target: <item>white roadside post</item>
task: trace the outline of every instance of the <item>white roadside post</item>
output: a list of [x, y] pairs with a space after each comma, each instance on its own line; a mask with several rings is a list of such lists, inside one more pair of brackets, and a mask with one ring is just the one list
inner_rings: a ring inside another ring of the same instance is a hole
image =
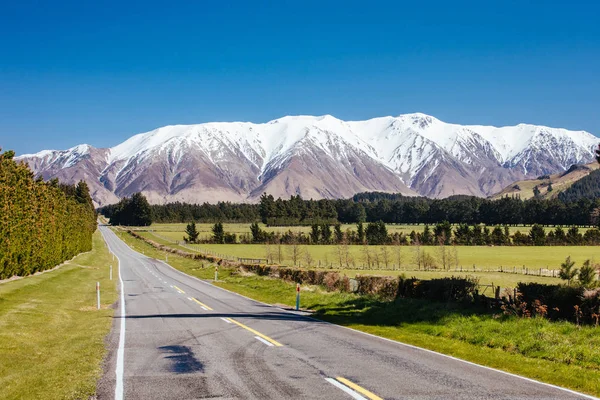
[[300, 285], [301, 284], [297, 283], [296, 290], [296, 311], [300, 310], [299, 309], [300, 303]]
[[96, 283], [97, 301], [97, 309], [100, 310], [100, 283], [98, 282]]
[[112, 265], [110, 265], [109, 274], [110, 279], [112, 282], [113, 270]]
[[215, 282], [218, 281], [218, 265], [216, 265], [215, 268]]

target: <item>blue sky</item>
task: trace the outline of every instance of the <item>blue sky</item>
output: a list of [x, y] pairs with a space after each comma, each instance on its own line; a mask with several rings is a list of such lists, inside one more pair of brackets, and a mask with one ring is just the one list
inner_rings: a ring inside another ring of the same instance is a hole
[[166, 125], [238, 120], [263, 122], [290, 114], [330, 114], [347, 120], [415, 112], [428, 113], [450, 123], [511, 125], [523, 122], [590, 131], [600, 136], [600, 46], [599, 1], [421, 1], [417, 2], [341, 1], [192, 1], [60, 2], [19, 0], [0, 4], [0, 147], [26, 153], [50, 148], [61, 149], [84, 143], [99, 147], [114, 146], [132, 135]]

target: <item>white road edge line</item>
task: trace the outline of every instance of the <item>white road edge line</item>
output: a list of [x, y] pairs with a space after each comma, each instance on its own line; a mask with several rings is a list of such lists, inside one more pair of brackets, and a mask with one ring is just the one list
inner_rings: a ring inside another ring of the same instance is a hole
[[117, 353], [117, 362], [115, 372], [116, 376], [115, 395], [114, 400], [123, 400], [124, 394], [124, 347], [125, 341], [126, 319], [126, 315], [124, 291], [124, 284], [122, 278], [120, 265], [121, 263], [120, 259], [112, 249], [102, 231], [101, 232], [104, 240], [110, 252], [114, 254], [118, 261], [118, 269], [120, 288], [120, 302], [121, 308], [120, 312], [121, 322], [119, 338], [119, 345]]
[[219, 318], [221, 319], [226, 322], [226, 323], [231, 324], [232, 322], [225, 318]]
[[339, 389], [343, 391], [355, 399], [360, 400], [367, 400], [366, 398], [361, 395], [350, 388], [344, 385], [336, 380], [332, 378], [325, 378], [325, 380]]
[[[479, 364], [441, 353], [435, 351], [401, 342], [354, 329], [311, 317], [310, 316], [298, 315], [318, 322], [327, 324], [354, 332], [360, 334], [369, 336], [399, 345], [423, 351], [481, 368], [525, 380], [529, 382], [556, 389], [585, 398], [593, 400], [600, 400], [600, 398], [573, 390], [519, 375]], [[247, 299], [253, 302], [281, 310], [281, 308], [251, 298], [218, 286], [195, 277], [178, 270], [162, 260], [153, 259], [169, 267], [175, 273], [197, 281], [203, 284], [208, 285], [213, 287]], [[282, 311], [295, 315], [299, 314], [284, 310]], [[129, 247], [123, 240], [122, 242]]]
[[260, 341], [266, 345], [270, 347], [274, 347], [274, 345], [266, 340], [258, 336], [255, 336], [255, 340], [256, 339]]

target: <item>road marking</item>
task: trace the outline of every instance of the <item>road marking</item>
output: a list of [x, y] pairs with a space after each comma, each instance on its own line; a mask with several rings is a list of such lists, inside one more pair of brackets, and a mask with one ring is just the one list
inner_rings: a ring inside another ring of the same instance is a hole
[[227, 323], [230, 324], [233, 323], [226, 318], [219, 318], [221, 319]]
[[368, 399], [373, 400], [383, 400], [382, 398], [376, 395], [362, 387], [342, 377], [336, 377], [337, 380], [343, 384], [349, 387], [355, 391], [367, 397]]
[[332, 378], [325, 378], [326, 381], [335, 386], [349, 395], [353, 398], [357, 400], [367, 400], [367, 399], [359, 394], [348, 387], [342, 384], [336, 380]]
[[188, 300], [192, 301], [194, 300], [190, 297], [188, 297]]
[[185, 292], [183, 290], [176, 286], [173, 287], [181, 293], [181, 294], [185, 294]]
[[255, 338], [268, 346], [273, 347], [274, 345], [266, 340], [258, 336], [255, 336]]
[[120, 286], [120, 304], [121, 308], [120, 312], [121, 322], [119, 337], [119, 342], [117, 354], [117, 362], [115, 372], [116, 377], [115, 392], [115, 400], [123, 400], [124, 394], [124, 347], [125, 341], [126, 319], [124, 288], [120, 265], [121, 263], [120, 259], [109, 244], [103, 232], [101, 231], [103, 238], [109, 249], [117, 259], [118, 263], [118, 271]]
[[255, 330], [231, 318], [227, 318], [229, 321], [243, 328], [260, 337], [271, 343], [275, 346], [278, 347], [282, 347], [283, 345], [282, 344]]
[[[548, 387], [579, 396], [587, 399], [596, 400], [600, 400], [600, 398], [596, 397], [580, 392], [519, 375], [479, 364], [435, 351], [413, 345], [396, 340], [386, 338], [348, 327], [339, 325], [304, 315], [301, 317], [317, 322], [330, 325], [337, 328], [354, 332], [356, 334], [369, 336], [378, 340], [386, 341], [397, 345], [406, 347], [436, 355], [466, 364], [523, 380], [539, 385]], [[224, 291], [229, 293], [246, 299], [254, 303], [261, 304], [270, 307], [275, 307], [271, 304], [265, 303], [215, 285], [211, 283], [207, 282], [178, 270], [162, 260], [156, 259], [152, 259], [158, 262], [169, 268], [175, 273], [180, 275], [186, 278], [194, 280], [201, 284], [206, 285], [218, 290]], [[135, 252], [133, 248], [127, 244], [117, 236], [115, 235], [120, 242], [129, 249]], [[289, 312], [291, 314], [298, 315], [292, 312]], [[145, 256], [150, 259], [152, 257]]]
[[196, 302], [198, 304], [204, 309], [206, 310], [210, 310], [212, 311], [213, 309], [207, 305], [201, 302], [194, 298], [191, 299]]

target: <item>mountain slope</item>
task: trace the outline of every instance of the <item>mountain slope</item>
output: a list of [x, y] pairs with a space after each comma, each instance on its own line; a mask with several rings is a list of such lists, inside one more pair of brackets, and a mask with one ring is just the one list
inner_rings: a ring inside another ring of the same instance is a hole
[[[582, 182], [587, 181], [591, 174], [597, 176], [596, 172], [600, 167], [596, 161], [588, 164], [574, 164], [567, 170], [560, 173], [540, 176], [535, 179], [517, 181], [510, 184], [501, 191], [491, 196], [492, 200], [507, 196], [511, 197], [516, 196], [524, 200], [534, 197], [534, 188], [537, 187], [540, 193], [537, 197], [545, 199], [558, 197], [562, 197], [571, 191], [573, 187], [578, 185]], [[553, 189], [549, 190], [550, 186]]]
[[63, 151], [48, 151], [17, 157], [29, 164], [35, 172], [47, 178], [58, 177], [67, 181], [85, 179], [90, 184], [97, 204], [106, 204], [138, 191], [144, 192], [152, 202], [181, 201], [191, 202], [254, 201], [265, 191], [283, 197], [298, 193], [306, 198], [327, 198], [348, 197], [360, 191], [384, 191], [440, 197], [461, 194], [488, 196], [516, 180], [562, 171], [572, 164], [590, 162], [599, 139], [584, 131], [572, 131], [523, 124], [513, 127], [464, 126], [446, 123], [427, 115], [417, 113], [359, 121], [343, 121], [330, 116], [288, 116], [262, 124], [239, 122], [168, 126], [134, 136], [113, 148], [97, 149], [84, 145]]

